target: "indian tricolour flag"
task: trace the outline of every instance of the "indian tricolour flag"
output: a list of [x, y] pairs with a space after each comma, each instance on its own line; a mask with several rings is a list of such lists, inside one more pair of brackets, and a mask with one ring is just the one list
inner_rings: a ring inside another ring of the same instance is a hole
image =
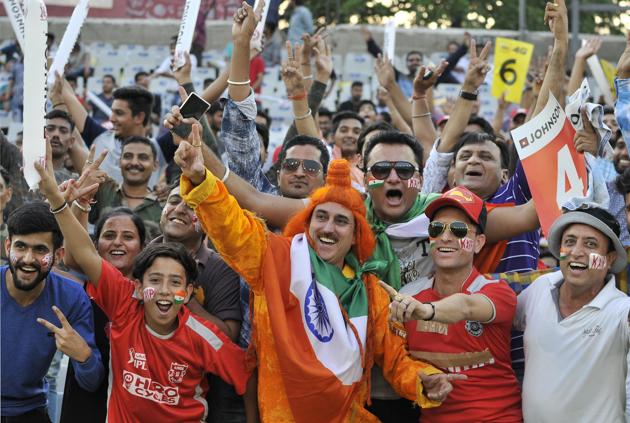
[[[290, 248], [290, 261], [287, 265], [286, 274], [278, 274], [279, 284], [275, 286], [266, 282], [265, 291], [271, 323], [287, 395], [296, 422], [341, 422], [349, 411], [363, 375], [362, 354], [366, 338], [368, 316], [353, 310], [347, 310], [348, 317], [357, 334], [352, 329], [345, 321], [338, 298], [329, 287], [332, 281], [316, 281], [312, 272], [307, 239], [303, 233], [293, 238]], [[288, 292], [284, 289], [289, 276]]]

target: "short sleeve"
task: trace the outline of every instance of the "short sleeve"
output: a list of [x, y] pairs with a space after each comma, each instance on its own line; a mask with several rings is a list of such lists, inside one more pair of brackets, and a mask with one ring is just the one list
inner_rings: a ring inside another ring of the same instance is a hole
[[105, 260], [102, 260], [102, 269], [100, 279], [96, 287], [92, 284], [89, 285], [88, 293], [93, 296], [94, 300], [105, 313], [111, 321], [115, 323], [125, 317], [130, 309], [134, 304], [135, 300], [133, 296], [134, 290], [134, 285], [132, 281], [124, 277], [115, 267]]
[[104, 132], [107, 130], [95, 121], [91, 116], [87, 116], [84, 124], [84, 128], [81, 133], [81, 137], [82, 137], [87, 147], [90, 147], [95, 139]]
[[204, 269], [201, 280], [199, 281], [205, 292], [205, 301], [204, 308], [213, 315], [222, 320], [229, 320], [242, 321], [242, 316], [240, 302], [240, 278], [217, 254], [207, 262], [208, 269]]
[[494, 315], [492, 320], [487, 323], [507, 323], [511, 324], [515, 315], [517, 300], [516, 295], [506, 282], [502, 281], [494, 283], [490, 283], [481, 288], [477, 293], [483, 295], [492, 303], [494, 310]]

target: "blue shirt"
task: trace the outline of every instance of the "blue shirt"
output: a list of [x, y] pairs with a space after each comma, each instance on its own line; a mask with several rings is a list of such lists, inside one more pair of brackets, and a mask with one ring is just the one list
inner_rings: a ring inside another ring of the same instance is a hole
[[61, 324], [52, 309], [53, 304], [57, 306], [66, 317], [71, 326], [82, 336], [92, 350], [91, 356], [83, 364], [70, 359], [76, 379], [80, 386], [89, 391], [95, 391], [103, 380], [104, 370], [99, 352], [95, 345], [92, 310], [89, 299], [82, 286], [73, 281], [51, 272], [44, 282], [45, 286], [39, 297], [30, 305], [22, 307], [10, 296], [6, 286], [6, 273], [9, 266], [0, 266], [1, 339], [0, 343], [1, 369], [1, 416], [16, 416], [46, 405], [47, 384], [44, 379], [56, 350], [55, 337], [49, 335], [48, 329], [36, 321], [39, 316], [60, 328]]

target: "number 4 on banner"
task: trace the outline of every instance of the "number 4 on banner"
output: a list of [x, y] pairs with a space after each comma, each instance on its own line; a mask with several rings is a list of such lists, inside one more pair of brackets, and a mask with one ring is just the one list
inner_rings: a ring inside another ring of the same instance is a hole
[[563, 205], [573, 198], [584, 196], [584, 185], [578, 174], [570, 152], [568, 146], [566, 145], [558, 151], [557, 160], [557, 167], [558, 171], [557, 178], [556, 201], [559, 209], [562, 209]]

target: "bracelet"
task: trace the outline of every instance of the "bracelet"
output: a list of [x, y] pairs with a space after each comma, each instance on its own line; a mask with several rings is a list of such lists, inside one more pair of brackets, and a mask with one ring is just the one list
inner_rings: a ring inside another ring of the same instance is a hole
[[59, 102], [61, 103], [53, 104], [53, 108], [54, 108], [61, 105], [66, 105], [66, 103], [64, 102]]
[[62, 205], [55, 209], [52, 209], [52, 207], [50, 207], [50, 212], [53, 214], [57, 214], [67, 208], [68, 204], [65, 200]]
[[302, 100], [306, 99], [307, 95], [307, 93], [306, 91], [302, 91], [304, 92], [294, 95], [286, 97], [290, 100]]
[[308, 112], [305, 115], [301, 116], [294, 116], [294, 120], [302, 120], [307, 118], [311, 116], [312, 114], [312, 112], [310, 108], [309, 108]]
[[459, 96], [460, 94], [460, 97], [466, 100], [473, 101], [477, 100], [478, 96], [478, 92], [469, 92], [461, 90]]
[[422, 304], [427, 304], [431, 306], [432, 308], [432, 313], [430, 317], [423, 320], [427, 321], [430, 321], [434, 319], [436, 311], [436, 309], [435, 305], [431, 302], [426, 302]]
[[412, 115], [412, 118], [419, 118], [424, 117], [431, 116], [431, 112], [426, 112], [426, 113], [414, 115]]
[[303, 79], [306, 80], [312, 80], [314, 78], [312, 74], [311, 75], [303, 76]]
[[89, 204], [88, 203], [87, 207], [82, 206], [77, 200], [74, 200], [73, 204], [80, 210], [85, 213], [89, 213], [91, 210], [91, 205]]
[[226, 170], [223, 177], [222, 176], [221, 182], [224, 184], [230, 174], [230, 168], [226, 166]]
[[413, 95], [412, 98], [414, 100], [426, 99], [428, 97], [425, 95]]
[[249, 79], [246, 81], [233, 81], [229, 79], [228, 79], [227, 83], [230, 85], [241, 86], [249, 85], [251, 81]]

